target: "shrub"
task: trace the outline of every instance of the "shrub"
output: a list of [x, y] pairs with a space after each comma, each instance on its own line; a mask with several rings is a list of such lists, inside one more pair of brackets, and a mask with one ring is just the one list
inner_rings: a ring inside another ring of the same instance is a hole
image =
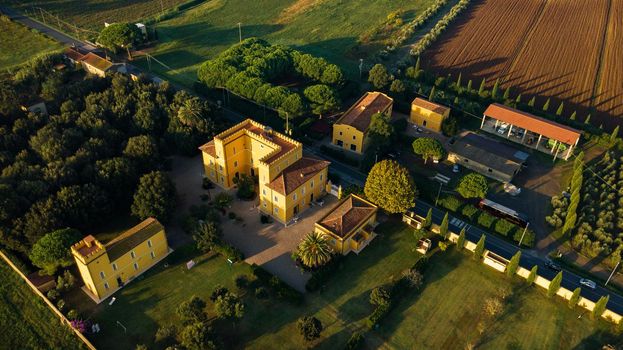
[[407, 287], [415, 289], [419, 289], [422, 285], [423, 281], [423, 277], [421, 273], [415, 269], [408, 269], [404, 271], [403, 271], [401, 279]]
[[504, 236], [508, 236], [516, 227], [515, 225], [505, 220], [501, 219], [496, 221], [495, 226], [495, 232], [496, 232]]
[[228, 258], [229, 259], [233, 262], [238, 262], [244, 260], [244, 256], [242, 252], [237, 248], [231, 245], [225, 243], [221, 243], [221, 244], [214, 246], [213, 250], [224, 257]]
[[264, 299], [268, 297], [268, 291], [265, 287], [261, 286], [255, 289], [255, 294], [256, 298], [260, 299]]
[[[533, 247], [535, 240], [535, 235], [534, 231], [533, 231], [529, 229], [525, 230], [525, 234], [522, 243], [522, 245], [529, 247]], [[521, 228], [516, 230], [513, 236], [514, 241], [519, 242], [524, 231], [524, 229]]]
[[79, 316], [77, 310], [73, 309], [67, 313], [67, 318], [70, 320], [74, 320], [78, 318]]
[[270, 223], [270, 217], [268, 215], [262, 214], [260, 217], [260, 221], [262, 224], [266, 224]]
[[322, 332], [323, 328], [321, 321], [316, 318], [312, 316], [306, 316], [301, 318], [297, 322], [297, 327], [300, 333], [306, 341], [312, 341], [320, 337], [320, 333]]
[[438, 203], [445, 208], [453, 212], [456, 212], [464, 203], [464, 202], [457, 198], [453, 196], [446, 196], [441, 199], [440, 199]]
[[58, 291], [56, 289], [52, 289], [48, 291], [47, 294], [48, 299], [52, 301], [56, 300], [60, 295]]
[[468, 205], [470, 204], [466, 205], [462, 208], [461, 213], [466, 217], [471, 220], [473, 220], [475, 216], [479, 211], [479, 209], [472, 205]]
[[346, 350], [355, 350], [360, 349], [362, 345], [364, 340], [364, 336], [362, 332], [354, 332], [351, 336], [346, 344], [345, 349]]
[[479, 225], [480, 225], [487, 229], [490, 229], [493, 223], [495, 222], [496, 218], [493, 216], [485, 212], [481, 212], [479, 216], [477, 221]]
[[373, 329], [378, 323], [389, 311], [389, 306], [388, 304], [386, 305], [382, 305], [378, 306], [368, 318], [366, 321], [367, 325], [369, 329]]
[[155, 335], [155, 339], [157, 343], [168, 343], [174, 340], [176, 335], [177, 331], [176, 327], [172, 325], [166, 325], [158, 328]]
[[249, 285], [249, 280], [247, 275], [241, 274], [242, 275], [238, 275], [235, 279], [235, 284], [237, 288], [242, 289], [247, 288]]
[[369, 300], [372, 305], [380, 306], [383, 305], [389, 305], [391, 298], [390, 292], [387, 288], [383, 286], [380, 286], [375, 288], [371, 291]]

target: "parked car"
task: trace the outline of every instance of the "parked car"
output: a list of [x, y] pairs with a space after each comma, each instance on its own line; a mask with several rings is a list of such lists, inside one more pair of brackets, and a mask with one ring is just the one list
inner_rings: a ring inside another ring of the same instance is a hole
[[595, 289], [596, 287], [596, 283], [593, 281], [588, 279], [582, 278], [579, 282], [580, 284], [587, 287], [591, 289]]
[[550, 269], [557, 272], [561, 271], [561, 267], [558, 265], [554, 263], [550, 260], [548, 260], [547, 262], [546, 260], [545, 266]]
[[459, 166], [458, 164], [454, 164], [453, 169], [452, 167], [452, 172], [455, 173], [459, 173]]

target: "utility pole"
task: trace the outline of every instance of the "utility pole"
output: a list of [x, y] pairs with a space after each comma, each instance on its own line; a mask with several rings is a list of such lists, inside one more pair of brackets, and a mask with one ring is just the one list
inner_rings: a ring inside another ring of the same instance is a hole
[[605, 285], [607, 285], [613, 276], [620, 263], [620, 261], [619, 261], [614, 268], [609, 277], [605, 283]]
[[239, 42], [243, 41], [242, 40], [241, 29], [241, 22], [238, 22], [239, 36]]
[[528, 222], [523, 232], [519, 242], [518, 245], [520, 248], [522, 243], [522, 242], [526, 233], [530, 223]]

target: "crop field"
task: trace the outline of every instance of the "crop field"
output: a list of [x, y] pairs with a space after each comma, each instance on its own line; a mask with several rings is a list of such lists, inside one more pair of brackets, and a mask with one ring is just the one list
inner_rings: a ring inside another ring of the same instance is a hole
[[620, 116], [623, 112], [623, 91], [620, 82], [623, 77], [622, 49], [623, 27], [620, 20], [623, 12], [623, 5], [620, 1], [580, 0], [559, 1], [537, 0], [514, 1], [494, 0], [483, 0], [473, 4], [467, 12], [425, 53], [423, 62], [425, 66], [437, 71], [455, 76], [462, 72], [463, 78], [476, 79], [476, 84], [485, 77], [490, 86], [498, 77], [503, 88], [510, 87], [513, 95], [521, 93], [526, 101], [533, 96], [537, 96], [536, 107], [540, 107], [551, 97], [550, 113], [557, 109], [561, 101], [565, 102], [564, 115], [568, 116], [576, 109], [581, 119], [594, 110], [592, 120], [598, 125], [603, 122], [604, 126], [613, 125], [612, 116]]
[[[168, 67], [151, 62], [151, 68], [171, 80], [187, 85], [196, 80], [196, 69], [204, 60], [212, 58], [225, 49], [239, 41], [239, 22], [242, 38], [257, 37], [267, 40], [272, 44], [286, 45], [313, 55], [323, 57], [342, 68], [350, 78], [358, 78], [359, 67], [359, 58], [367, 59], [366, 53], [361, 53], [361, 48], [368, 51], [380, 46], [360, 45], [360, 41], [369, 36], [373, 29], [382, 26], [390, 13], [401, 11], [401, 19], [405, 24], [431, 5], [434, 0], [379, 0], [371, 2], [360, 0], [347, 1], [339, 0], [273, 0], [253, 1], [211, 0], [186, 11], [177, 17], [161, 22], [157, 27], [160, 44], [150, 53]], [[143, 61], [141, 65], [147, 68], [147, 62]]]
[[[53, 40], [36, 33], [21, 25], [13, 22], [2, 16], [0, 19], [0, 71], [4, 71], [12, 68], [22, 63], [39, 54], [61, 49], [62, 46]], [[21, 45], [21, 43], [30, 43], [27, 45]]]
[[[95, 31], [101, 30], [106, 22], [136, 21], [156, 15], [168, 9], [189, 1], [187, 0], [27, 0], [23, 1], [11, 0], [3, 0], [2, 2], [16, 9], [32, 13], [41, 21], [41, 12], [38, 8], [60, 17], [60, 19], [82, 28]], [[55, 20], [49, 16], [45, 19], [55, 25]], [[44, 11], [44, 17], [48, 15]]]

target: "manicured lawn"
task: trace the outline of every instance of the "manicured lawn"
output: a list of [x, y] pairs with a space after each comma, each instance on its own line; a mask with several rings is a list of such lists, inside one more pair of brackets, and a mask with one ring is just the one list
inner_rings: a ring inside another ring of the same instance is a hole
[[0, 264], [0, 313], [1, 344], [0, 348], [7, 349], [78, 349], [83, 348], [83, 344], [68, 327], [62, 325], [57, 317], [12, 269], [2, 260]]
[[[307, 0], [275, 0], [253, 1], [212, 0], [183, 13], [181, 16], [163, 22], [158, 25], [159, 45], [151, 54], [173, 69], [169, 69], [152, 62], [152, 69], [172, 80], [188, 85], [196, 79], [196, 70], [201, 62], [216, 55], [239, 40], [238, 23], [241, 22], [242, 38], [248, 38], [253, 36], [263, 38], [274, 44], [288, 45], [309, 53], [326, 58], [333, 63], [337, 64], [353, 78], [358, 77], [359, 57], [352, 57], [351, 50], [357, 43], [359, 36], [383, 22], [388, 14], [399, 9], [405, 10], [404, 22], [415, 17], [431, 4], [431, 0], [412, 0], [352, 1], [330, 0], [323, 1]], [[142, 62], [145, 67], [148, 63]]]
[[0, 71], [4, 71], [13, 68], [18, 65], [23, 63], [36, 55], [61, 49], [61, 45], [54, 41], [37, 33], [33, 32], [27, 28], [17, 23], [11, 21], [4, 17], [0, 17]]

